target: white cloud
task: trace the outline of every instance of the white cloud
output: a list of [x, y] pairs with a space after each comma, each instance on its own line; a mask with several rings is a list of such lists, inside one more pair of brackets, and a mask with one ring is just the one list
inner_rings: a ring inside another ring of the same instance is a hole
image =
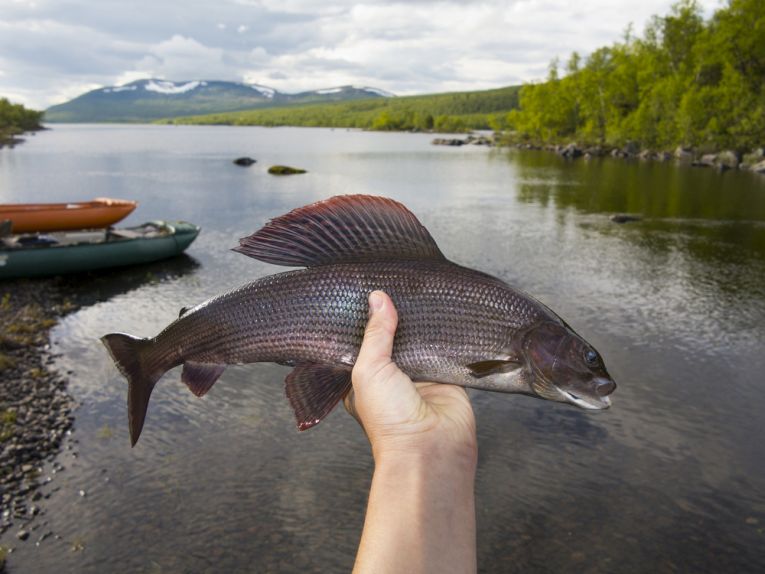
[[[198, 79], [228, 79], [256, 81], [288, 92], [347, 84], [370, 85], [401, 94], [498, 87], [543, 77], [549, 60], [558, 55], [564, 62], [573, 49], [583, 54], [618, 40], [631, 21], [638, 35], [652, 14], [667, 14], [674, 0], [645, 0], [639, 3], [615, 3], [608, 0], [581, 0], [574, 4], [560, 0], [433, 1], [429, 0], [344, 2], [339, 0], [224, 0], [216, 4], [205, 0], [185, 0], [183, 10], [168, 0], [100, 1], [108, 10], [92, 10], [93, 1], [71, 0], [64, 5], [57, 0], [0, 2], [4, 4], [0, 33], [0, 96], [13, 93], [30, 105], [43, 107], [59, 101], [81, 86], [115, 85], [146, 77], [183, 81]], [[701, 0], [707, 16], [720, 0]]]
[[134, 73], [143, 72], [143, 77], [155, 77], [173, 80], [204, 79], [215, 79], [217, 75], [225, 75], [230, 78], [231, 74], [224, 61], [224, 51], [220, 48], [212, 48], [204, 45], [194, 39], [180, 35], [174, 35], [169, 39], [147, 48], [147, 53], [135, 66]]

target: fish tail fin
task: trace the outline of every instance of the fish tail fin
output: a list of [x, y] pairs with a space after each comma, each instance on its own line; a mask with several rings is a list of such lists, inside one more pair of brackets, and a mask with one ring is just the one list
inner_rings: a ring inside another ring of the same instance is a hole
[[150, 397], [157, 380], [162, 376], [165, 370], [154, 368], [149, 364], [147, 354], [153, 343], [148, 339], [135, 337], [121, 333], [112, 333], [104, 336], [100, 339], [106, 347], [119, 371], [128, 381], [128, 414], [131, 445], [135, 446], [143, 427]]

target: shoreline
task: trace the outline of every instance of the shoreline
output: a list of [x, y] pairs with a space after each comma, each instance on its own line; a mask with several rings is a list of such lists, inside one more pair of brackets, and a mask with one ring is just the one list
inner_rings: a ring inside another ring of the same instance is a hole
[[619, 146], [579, 145], [575, 143], [559, 144], [513, 141], [495, 134], [493, 138], [494, 146], [534, 151], [552, 152], [564, 158], [572, 160], [579, 159], [587, 160], [604, 157], [634, 160], [667, 162], [672, 161], [694, 167], [712, 168], [719, 172], [731, 170], [749, 171], [754, 173], [765, 174], [765, 148], [759, 148], [746, 153], [741, 153], [730, 150], [711, 152], [680, 146], [676, 147], [673, 152], [644, 149], [631, 145]]
[[[4, 328], [0, 336], [0, 536], [13, 528], [16, 532], [15, 536], [20, 542], [30, 539], [32, 521], [42, 513], [37, 501], [44, 497], [39, 488], [52, 480], [41, 475], [44, 463], [53, 461], [61, 449], [63, 440], [72, 431], [75, 403], [67, 391], [68, 382], [65, 376], [51, 369], [55, 357], [50, 353], [50, 331], [62, 317], [78, 308], [65, 294], [66, 290], [57, 279], [40, 280], [11, 280], [0, 283], [0, 321]], [[9, 548], [0, 548], [0, 572], [3, 571], [6, 555], [13, 551]]]
[[431, 141], [432, 145], [459, 147], [466, 145], [484, 145], [489, 147], [551, 152], [569, 160], [582, 159], [586, 161], [591, 159], [608, 157], [622, 159], [633, 160], [667, 162], [673, 161], [678, 164], [684, 164], [693, 167], [703, 167], [712, 168], [719, 172], [731, 170], [747, 171], [765, 175], [765, 148], [758, 148], [747, 153], [740, 153], [730, 150], [705, 153], [700, 150], [678, 146], [673, 152], [642, 149], [636, 146], [626, 145], [622, 147], [612, 146], [581, 146], [576, 143], [560, 144], [515, 141], [497, 133], [488, 136], [476, 132], [472, 132], [465, 137], [436, 138]]

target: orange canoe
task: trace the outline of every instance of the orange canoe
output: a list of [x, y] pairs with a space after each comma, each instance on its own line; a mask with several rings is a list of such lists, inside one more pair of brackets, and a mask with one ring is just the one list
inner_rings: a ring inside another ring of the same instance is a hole
[[137, 202], [125, 200], [105, 198], [97, 198], [92, 201], [73, 203], [27, 204], [0, 204], [0, 221], [11, 220], [13, 234], [43, 231], [59, 231], [81, 229], [102, 228], [107, 227], [123, 219], [135, 209]]

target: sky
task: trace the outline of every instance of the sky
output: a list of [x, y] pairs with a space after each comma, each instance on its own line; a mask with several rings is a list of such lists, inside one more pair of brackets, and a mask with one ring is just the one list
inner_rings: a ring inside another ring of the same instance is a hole
[[[486, 89], [542, 79], [552, 58], [559, 57], [563, 63], [574, 50], [583, 55], [622, 38], [630, 22], [639, 36], [652, 15], [667, 15], [672, 0], [643, 0], [639, 2], [604, 0], [389, 1], [287, 0], [0, 0], [0, 97], [38, 109], [68, 100], [89, 90], [149, 77], [176, 81], [223, 80], [257, 83], [289, 93], [351, 84], [377, 87], [400, 95]], [[708, 17], [722, 0], [699, 0]]]

